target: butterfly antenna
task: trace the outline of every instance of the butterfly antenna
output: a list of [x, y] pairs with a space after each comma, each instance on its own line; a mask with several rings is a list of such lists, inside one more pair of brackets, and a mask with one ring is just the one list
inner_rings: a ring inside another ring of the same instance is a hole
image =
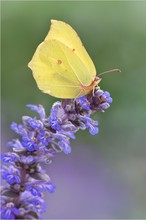
[[119, 69], [111, 69], [113, 70], [109, 70], [101, 73], [96, 76], [101, 76], [101, 75], [112, 72], [121, 72], [121, 70]]

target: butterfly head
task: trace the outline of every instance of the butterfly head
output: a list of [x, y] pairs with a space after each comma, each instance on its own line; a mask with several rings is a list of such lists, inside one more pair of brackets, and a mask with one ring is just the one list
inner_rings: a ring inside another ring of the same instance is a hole
[[92, 90], [94, 93], [95, 88], [99, 86], [98, 85], [101, 80], [101, 78], [100, 78], [97, 76], [96, 76], [93, 81], [92, 81], [90, 85], [86, 86], [85, 85], [81, 85], [82, 88], [84, 92], [84, 96], [85, 95], [91, 92]]

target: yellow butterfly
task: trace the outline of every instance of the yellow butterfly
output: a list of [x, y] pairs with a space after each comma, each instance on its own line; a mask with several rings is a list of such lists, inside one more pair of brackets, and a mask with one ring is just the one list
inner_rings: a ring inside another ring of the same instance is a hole
[[51, 20], [51, 27], [48, 34], [43, 42], [38, 46], [34, 55], [28, 66], [32, 69], [33, 75], [40, 90], [52, 96], [60, 98], [76, 98], [87, 94], [93, 90], [98, 84], [101, 80], [99, 77], [96, 77], [96, 70], [94, 65], [91, 59], [83, 45], [79, 37], [75, 31], [71, 26], [64, 22], [55, 20]]

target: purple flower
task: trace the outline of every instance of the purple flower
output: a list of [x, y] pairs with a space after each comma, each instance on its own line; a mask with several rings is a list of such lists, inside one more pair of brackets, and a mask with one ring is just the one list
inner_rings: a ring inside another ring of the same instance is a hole
[[2, 154], [1, 158], [2, 160], [2, 162], [7, 163], [12, 163], [16, 161], [18, 161], [19, 157], [18, 154], [11, 152], [6, 153]]
[[10, 184], [19, 183], [21, 182], [19, 170], [14, 167], [15, 166], [10, 165], [7, 169], [7, 167], [3, 167], [2, 172], [2, 179], [6, 181]]
[[96, 97], [100, 98], [100, 102], [108, 103], [111, 104], [112, 102], [112, 98], [110, 97], [110, 93], [106, 91], [101, 90], [97, 90], [95, 94]]
[[18, 125], [17, 123], [13, 122], [10, 127], [11, 127], [12, 130], [18, 134], [22, 136], [26, 134], [26, 132], [24, 126], [22, 124]]
[[59, 141], [58, 144], [61, 149], [62, 149], [65, 154], [70, 154], [71, 152], [71, 148], [69, 139], [66, 139]]
[[95, 121], [91, 119], [89, 115], [85, 116], [80, 116], [80, 120], [85, 124], [85, 127], [83, 127], [83, 129], [87, 129], [86, 128], [89, 129], [90, 134], [93, 135], [98, 134], [99, 130], [97, 126], [98, 126], [98, 121]]
[[42, 195], [40, 189], [39, 191], [39, 186], [40, 185], [36, 184], [31, 185], [33, 184], [29, 184], [26, 186], [26, 190], [30, 191], [33, 196], [37, 196], [41, 197]]
[[99, 90], [96, 91], [95, 94], [96, 97], [101, 97], [104, 93], [104, 91], [99, 89]]
[[54, 113], [52, 113], [49, 119], [50, 124], [51, 126], [54, 130], [59, 131], [61, 130], [61, 120], [59, 118], [58, 119]]
[[9, 147], [13, 147], [13, 151], [16, 152], [22, 152], [26, 151], [26, 148], [23, 147], [21, 142], [19, 141], [21, 140], [15, 139], [13, 140], [8, 142], [7, 145]]
[[26, 209], [27, 213], [29, 209], [32, 213], [33, 210], [34, 212], [39, 214], [39, 215], [46, 211], [46, 205], [43, 199], [43, 198], [37, 196], [33, 196], [29, 191], [25, 191], [25, 192], [21, 194], [20, 200], [24, 205], [23, 207], [25, 208], [26, 206]]
[[60, 102], [56, 102], [52, 107], [49, 120], [50, 125], [52, 128], [53, 129], [57, 131], [60, 131], [61, 130], [62, 120], [62, 116], [64, 116], [64, 112], [61, 106], [61, 103]]
[[47, 186], [47, 190], [51, 193], [55, 192], [56, 187], [54, 183], [50, 182], [48, 182]]
[[38, 149], [38, 145], [37, 140], [35, 137], [30, 138], [26, 137], [23, 137], [22, 140], [22, 144], [28, 151], [32, 152]]
[[45, 119], [46, 115], [45, 110], [42, 105], [36, 106], [37, 105], [27, 104], [29, 105], [25, 105], [33, 111], [36, 111], [40, 116], [41, 120]]
[[110, 96], [110, 94], [107, 90], [106, 92], [105, 90], [104, 95], [106, 98], [108, 103], [111, 104], [113, 100]]
[[[72, 132], [75, 130], [76, 130], [74, 126], [73, 127], [73, 131], [72, 130], [71, 132], [62, 130], [60, 133], [67, 136], [68, 137], [72, 139], [76, 139], [76, 137], [74, 133], [75, 132]], [[72, 128], [72, 125], [71, 127], [70, 131]], [[66, 129], [65, 128], [65, 130], [66, 130]]]
[[2, 206], [1, 211], [1, 218], [4, 219], [12, 220], [16, 218], [15, 217], [19, 214], [19, 209], [15, 207], [14, 203], [10, 202], [6, 204], [4, 205], [6, 206]]
[[45, 130], [45, 131], [38, 132], [40, 133], [37, 135], [38, 140], [43, 144], [43, 145], [48, 146], [51, 141], [50, 133], [49, 132]]
[[29, 117], [28, 116], [27, 121], [29, 124], [31, 128], [41, 130], [43, 128], [43, 124], [40, 120], [36, 120], [36, 118], [33, 118]]
[[87, 120], [86, 125], [87, 129], [88, 128], [91, 135], [95, 135], [98, 134], [99, 130], [98, 126], [97, 128], [98, 124], [98, 121], [91, 120]]
[[101, 111], [105, 111], [104, 110], [109, 108], [111, 103], [112, 103], [112, 98], [110, 97], [110, 93], [106, 91], [105, 92], [101, 90], [98, 90], [96, 93], [96, 97], [98, 97], [100, 99], [99, 108]]
[[46, 205], [44, 201], [41, 197], [35, 197], [37, 196], [33, 197], [29, 197], [26, 201], [26, 203], [27, 203], [31, 205], [30, 209], [31, 207], [31, 210], [33, 210], [38, 213], [41, 214], [46, 211]]
[[30, 183], [27, 183], [26, 186], [26, 190], [30, 191], [33, 196], [37, 196], [41, 197], [42, 196], [42, 192], [46, 191], [47, 190], [52, 193], [53, 192], [55, 191], [55, 186], [54, 184], [50, 182], [38, 181], [34, 181]]
[[104, 110], [109, 108], [110, 107], [109, 103], [104, 102], [106, 103], [102, 103], [99, 105], [99, 109], [103, 110], [104, 112]]
[[70, 132], [74, 131], [74, 125], [67, 119], [69, 119], [67, 114], [66, 114], [65, 110], [60, 102], [56, 102], [52, 107], [51, 112], [49, 119], [49, 121], [51, 128], [55, 130], [56, 131], [63, 132], [69, 131], [67, 132], [72, 131]]
[[106, 91], [100, 90], [100, 89], [96, 91], [95, 92], [94, 96], [88, 95], [90, 96], [87, 96], [88, 101], [89, 99], [91, 110], [94, 111], [99, 111], [103, 112], [110, 107], [110, 105], [112, 102], [112, 98], [110, 97], [110, 93]]
[[90, 103], [87, 99], [86, 96], [82, 96], [84, 97], [77, 98], [76, 101], [78, 103], [79, 103], [84, 110], [90, 110]]
[[26, 164], [31, 164], [35, 162], [36, 162], [36, 158], [33, 158], [35, 157], [31, 155], [27, 156], [24, 156], [22, 155], [19, 160], [21, 163]]

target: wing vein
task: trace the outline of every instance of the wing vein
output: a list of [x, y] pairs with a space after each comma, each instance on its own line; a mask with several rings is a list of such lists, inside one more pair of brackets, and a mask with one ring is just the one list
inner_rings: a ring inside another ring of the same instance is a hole
[[[69, 61], [67, 57], [63, 50], [62, 51], [65, 57], [65, 56], [68, 63], [70, 66], [73, 72], [77, 78], [79, 82], [82, 84], [82, 83], [79, 78], [75, 70]], [[55, 40], [61, 43], [61, 44], [64, 44], [61, 41]], [[71, 49], [65, 45], [67, 48]], [[62, 49], [62, 48], [61, 48]], [[78, 57], [78, 56], [77, 57]], [[79, 59], [80, 59], [80, 58]]]

